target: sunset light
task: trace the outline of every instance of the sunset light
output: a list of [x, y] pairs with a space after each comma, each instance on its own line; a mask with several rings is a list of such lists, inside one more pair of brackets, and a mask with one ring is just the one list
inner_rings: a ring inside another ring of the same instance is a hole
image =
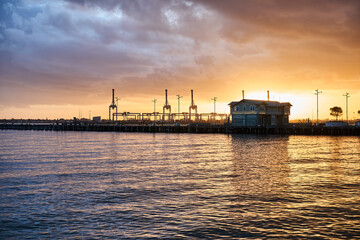
[[360, 232], [360, 0], [0, 0], [0, 239], [359, 239]]
[[315, 89], [323, 89], [319, 104], [321, 119], [329, 118], [329, 108], [335, 105], [345, 108], [344, 93], [350, 92], [349, 107], [352, 119], [360, 107], [360, 77], [359, 73], [360, 59], [358, 16], [359, 7], [357, 1], [319, 1], [315, 2], [289, 1], [150, 1], [145, 4], [134, 1], [85, 1], [67, 0], [45, 1], [23, 0], [19, 1], [2, 1], [1, 6], [0, 48], [1, 52], [0, 91], [0, 118], [32, 118], [47, 117], [53, 119], [78, 117], [80, 109], [106, 118], [110, 98], [109, 91], [114, 87], [122, 101], [121, 111], [148, 112], [152, 110], [151, 99], [157, 98], [159, 106], [164, 104], [163, 89], [169, 89], [169, 100], [176, 104], [176, 94], [184, 95], [184, 104], [188, 105], [190, 89], [196, 89], [196, 99], [200, 112], [209, 112], [212, 97], [217, 95], [222, 112], [231, 112], [225, 107], [230, 101], [241, 100], [241, 91], [245, 90], [248, 98], [266, 99], [266, 90], [270, 91], [272, 100], [288, 101], [293, 104], [291, 119], [313, 118], [316, 99], [313, 94]]

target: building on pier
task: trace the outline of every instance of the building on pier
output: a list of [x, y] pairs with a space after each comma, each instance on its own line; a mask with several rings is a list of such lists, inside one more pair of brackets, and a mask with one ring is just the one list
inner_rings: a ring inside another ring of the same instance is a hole
[[328, 121], [325, 123], [325, 127], [344, 127], [348, 126], [348, 123], [344, 121]]
[[272, 101], [244, 99], [240, 101], [235, 101], [228, 104], [230, 107], [230, 111], [232, 118], [232, 126], [237, 127], [253, 127], [257, 126], [266, 127], [276, 127], [288, 125], [289, 121], [290, 109], [292, 105], [288, 102], [284, 102]]

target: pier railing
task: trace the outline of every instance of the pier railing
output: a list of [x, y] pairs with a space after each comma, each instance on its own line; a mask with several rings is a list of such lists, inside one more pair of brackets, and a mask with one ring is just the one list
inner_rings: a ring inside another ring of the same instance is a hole
[[212, 112], [212, 113], [191, 113], [186, 112], [178, 113], [161, 113], [157, 112], [147, 113], [138, 113], [124, 112], [122, 113], [113, 113], [113, 119], [118, 119], [117, 123], [118, 122], [137, 121], [137, 122], [148, 121], [156, 121], [166, 123], [178, 122], [187, 123], [195, 122], [198, 123], [214, 123], [214, 122], [218, 123], [223, 124], [229, 121], [230, 114], [221, 114]]

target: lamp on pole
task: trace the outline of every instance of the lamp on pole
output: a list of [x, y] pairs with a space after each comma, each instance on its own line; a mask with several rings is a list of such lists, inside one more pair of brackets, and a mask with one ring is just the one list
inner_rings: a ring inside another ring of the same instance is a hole
[[156, 120], [156, 105], [157, 99], [153, 99], [152, 101], [154, 104], [154, 120]]
[[177, 95], [176, 94], [178, 101], [178, 114], [180, 114], [180, 99], [184, 97], [183, 96]]
[[217, 97], [213, 97], [215, 98], [210, 99], [214, 101], [214, 125], [216, 121], [216, 105]]
[[210, 99], [214, 101], [214, 113], [216, 113], [216, 105], [217, 97], [213, 97], [215, 98]]
[[317, 89], [315, 91], [315, 95], [317, 95], [317, 126], [319, 123], [319, 116], [318, 118], [319, 114], [319, 109], [318, 98], [320, 93], [323, 93]]
[[118, 119], [118, 113], [117, 115], [118, 111], [118, 101], [122, 99], [118, 97], [115, 97], [116, 101], [116, 122]]
[[153, 99], [152, 101], [154, 104], [154, 114], [156, 111], [156, 105], [157, 99]]
[[346, 97], [346, 117], [348, 123], [348, 98], [350, 97], [349, 93], [345, 93], [347, 94], [342, 95]]

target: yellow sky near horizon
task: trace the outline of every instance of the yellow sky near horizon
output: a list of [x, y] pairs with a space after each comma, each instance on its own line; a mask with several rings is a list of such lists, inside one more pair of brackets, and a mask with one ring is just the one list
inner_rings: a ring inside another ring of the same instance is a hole
[[[71, 119], [75, 117], [91, 118], [95, 116], [101, 116], [103, 120], [108, 118], [108, 110], [111, 100], [108, 103], [99, 105], [77, 105], [73, 104], [61, 105], [34, 105], [24, 108], [11, 107], [7, 112], [0, 110], [0, 119], [9, 119], [13, 118], [20, 119], [58, 119], [62, 118], [67, 119]], [[293, 105], [291, 111], [290, 120], [307, 119], [316, 120], [316, 97], [315, 92], [309, 93], [301, 93], [299, 92], [294, 94], [270, 92], [270, 100], [274, 101], [289, 102]], [[319, 97], [319, 119], [334, 119], [330, 114], [330, 107], [338, 106], [343, 109], [343, 114], [339, 119], [346, 119], [346, 98], [342, 95], [340, 91], [327, 91], [323, 90]], [[146, 113], [151, 113], [154, 109], [154, 105], [151, 98], [124, 98], [119, 101], [119, 112]], [[349, 114], [349, 120], [360, 119], [358, 112], [360, 110], [360, 106], [355, 103], [360, 103], [360, 94], [350, 94], [348, 114]], [[232, 101], [240, 101], [242, 98], [241, 90], [233, 99], [226, 100], [219, 97], [216, 103], [216, 112], [229, 114], [230, 110], [228, 104]], [[196, 91], [195, 94], [195, 103], [198, 107], [199, 113], [209, 113], [214, 111], [214, 104], [210, 97], [207, 101], [196, 99]], [[262, 92], [245, 92], [245, 98], [250, 99], [256, 99], [267, 100], [267, 91]], [[180, 112], [188, 112], [190, 104], [190, 94], [183, 94], [180, 103]], [[172, 107], [172, 113], [178, 113], [178, 104], [176, 96], [169, 95], [169, 102]], [[157, 95], [156, 111], [161, 113], [165, 101], [163, 96]], [[111, 92], [109, 96], [111, 99]]]

